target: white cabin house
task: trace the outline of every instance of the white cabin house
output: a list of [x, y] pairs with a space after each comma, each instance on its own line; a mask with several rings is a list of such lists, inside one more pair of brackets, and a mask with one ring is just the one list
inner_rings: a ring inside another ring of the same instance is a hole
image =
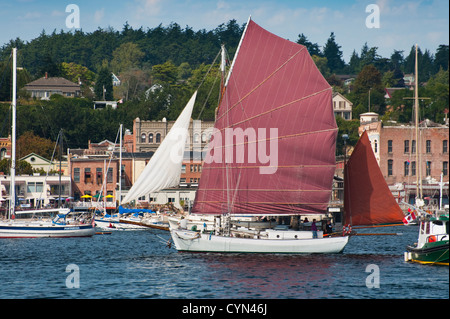
[[332, 100], [333, 102], [333, 108], [335, 116], [339, 116], [346, 120], [352, 120], [352, 111], [353, 103], [346, 98], [341, 94], [337, 92], [335, 92], [334, 91]]

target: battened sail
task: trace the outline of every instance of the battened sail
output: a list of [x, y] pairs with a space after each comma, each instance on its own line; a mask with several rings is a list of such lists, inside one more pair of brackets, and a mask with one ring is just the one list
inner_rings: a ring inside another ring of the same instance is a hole
[[353, 152], [345, 167], [344, 180], [344, 199], [345, 223], [355, 226], [362, 225], [375, 225], [401, 223], [404, 215], [391, 192], [382, 174], [372, 149], [371, 144], [366, 131], [364, 131], [355, 147]]
[[332, 107], [332, 89], [320, 73], [305, 47], [276, 36], [249, 20], [233, 64], [231, 74], [227, 80], [226, 89], [218, 110], [214, 131], [205, 159], [192, 213], [205, 214], [312, 214], [325, 212], [330, 198], [332, 181], [335, 169], [335, 145], [337, 129]]
[[139, 177], [127, 194], [122, 203], [127, 203], [138, 198], [168, 187], [172, 187], [178, 185], [181, 172], [181, 167], [191, 116], [197, 93], [197, 90], [191, 98], [160, 145]]

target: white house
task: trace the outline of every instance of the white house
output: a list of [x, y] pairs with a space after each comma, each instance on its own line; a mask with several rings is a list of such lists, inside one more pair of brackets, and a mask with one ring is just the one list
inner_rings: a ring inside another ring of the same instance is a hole
[[351, 120], [352, 118], [352, 109], [353, 103], [351, 102], [341, 94], [337, 92], [335, 92], [334, 91], [332, 101], [333, 99], [333, 108], [335, 116], [339, 116], [346, 120]]

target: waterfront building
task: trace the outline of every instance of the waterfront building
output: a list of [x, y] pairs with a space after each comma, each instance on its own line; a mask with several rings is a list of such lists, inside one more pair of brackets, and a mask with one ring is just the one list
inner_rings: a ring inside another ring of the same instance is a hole
[[[449, 154], [448, 146], [449, 140], [449, 128], [447, 124], [438, 124], [426, 119], [419, 123], [419, 142], [415, 137], [415, 126], [391, 122], [385, 123], [381, 121], [376, 113], [362, 113], [360, 117], [359, 133], [367, 131], [374, 153], [387, 184], [391, 187], [398, 200], [413, 203], [416, 196], [416, 179], [421, 176], [420, 182], [426, 202], [432, 205], [437, 205], [439, 201], [439, 184], [442, 174], [444, 185], [443, 190], [443, 203], [448, 205], [448, 190], [449, 174], [448, 170]], [[416, 159], [416, 151], [419, 156], [419, 163]]]

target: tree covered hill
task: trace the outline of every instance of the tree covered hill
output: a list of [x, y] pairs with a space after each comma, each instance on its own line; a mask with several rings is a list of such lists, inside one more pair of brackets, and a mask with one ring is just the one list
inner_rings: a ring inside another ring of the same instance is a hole
[[244, 27], [237, 24], [236, 20], [231, 20], [227, 23], [219, 25], [216, 29], [208, 31], [204, 29], [195, 32], [190, 26], [183, 29], [178, 24], [173, 23], [166, 27], [160, 26], [146, 30], [142, 28], [134, 29], [126, 23], [121, 31], [100, 28], [94, 32], [88, 33], [78, 30], [71, 32], [65, 32], [61, 30], [58, 34], [55, 29], [50, 35], [43, 31], [38, 37], [26, 43], [18, 38], [4, 45], [0, 50], [0, 61], [5, 61], [10, 54], [11, 48], [17, 47], [21, 52], [18, 64], [27, 69], [33, 78], [43, 76], [46, 71], [51, 76], [59, 70], [49, 67], [66, 62], [72, 62], [86, 67], [93, 72], [99, 72], [102, 66], [113, 60], [113, 52], [125, 43], [134, 43], [143, 54], [139, 63], [139, 67], [150, 67], [170, 60], [176, 65], [186, 62], [195, 68], [203, 63], [207, 64], [212, 62], [222, 43], [226, 44], [229, 52], [233, 55]]
[[[48, 35], [44, 30], [36, 39], [26, 42], [18, 38], [0, 47], [0, 101], [11, 101], [11, 69], [10, 56], [12, 47], [18, 47], [18, 64], [21, 68], [18, 73], [19, 89], [29, 82], [43, 76], [46, 72], [50, 76], [62, 76], [74, 82], [81, 80], [84, 98], [73, 99], [54, 96], [48, 101], [32, 100], [24, 90], [19, 90], [18, 121], [19, 136], [27, 132], [54, 141], [60, 128], [64, 129], [67, 147], [72, 148], [86, 147], [88, 141], [114, 140], [120, 123], [131, 130], [133, 121], [137, 116], [142, 120], [160, 120], [164, 117], [174, 121], [194, 91], [202, 82], [192, 118], [212, 121], [219, 97], [219, 59], [212, 65], [220, 49], [221, 44], [225, 44], [231, 61], [236, 50], [245, 25], [240, 25], [233, 19], [209, 31], [204, 29], [196, 31], [189, 27], [182, 28], [176, 22], [164, 27], [134, 29], [126, 23], [121, 31], [111, 29], [99, 29], [90, 33], [79, 30], [73, 32], [55, 31]], [[351, 134], [350, 145], [357, 140], [358, 115], [368, 110], [368, 99], [370, 93], [371, 110], [380, 113], [384, 120], [407, 122], [411, 120], [411, 102], [405, 102], [404, 97], [412, 96], [412, 90], [402, 89], [404, 74], [414, 72], [414, 47], [408, 52], [395, 50], [390, 57], [382, 57], [377, 52], [378, 47], [363, 46], [359, 52], [355, 49], [348, 63], [343, 60], [341, 47], [336, 41], [333, 31], [323, 46], [309, 41], [306, 35], [300, 33], [296, 43], [305, 45], [319, 69], [335, 90], [345, 95], [354, 105], [353, 122], [337, 120], [341, 132]], [[434, 52], [419, 50], [419, 80], [422, 86], [420, 96], [432, 97], [422, 104], [422, 116], [441, 122], [449, 102], [448, 68], [449, 56], [449, 45], [442, 45]], [[106, 98], [125, 101], [116, 109], [94, 110], [92, 100], [101, 98], [104, 85], [107, 89]], [[9, 103], [0, 104], [0, 136], [8, 136]], [[350, 86], [345, 86], [338, 75], [350, 75], [356, 79]], [[110, 77], [111, 71], [119, 76], [123, 84], [113, 88]], [[385, 100], [386, 87], [399, 87], [390, 101]]]

